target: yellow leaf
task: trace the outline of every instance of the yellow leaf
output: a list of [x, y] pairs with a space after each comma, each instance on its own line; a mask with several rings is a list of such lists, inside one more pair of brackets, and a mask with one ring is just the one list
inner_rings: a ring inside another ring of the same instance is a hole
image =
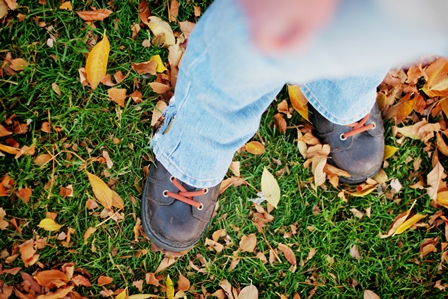
[[52, 219], [48, 218], [44, 218], [46, 219], [41, 220], [38, 226], [39, 227], [45, 229], [43, 230], [52, 231], [57, 231], [64, 225], [61, 225], [57, 223]]
[[426, 215], [416, 214], [409, 219], [407, 220], [398, 227], [394, 234], [394, 235], [403, 233], [405, 231], [411, 227], [422, 219], [426, 217]]
[[384, 154], [384, 158], [382, 159], [386, 160], [393, 156], [398, 149], [397, 147], [386, 145], [385, 147]]
[[110, 49], [110, 44], [107, 38], [106, 33], [103, 39], [94, 46], [88, 56], [86, 64], [86, 68], [87, 78], [91, 86], [92, 90], [95, 90], [105, 75], [106, 75], [107, 65]]
[[59, 8], [59, 9], [64, 10], [72, 11], [73, 9], [72, 10], [72, 5], [70, 1], [69, 1], [62, 3]]
[[115, 299], [126, 299], [127, 295], [127, 288], [125, 289], [116, 296]]
[[252, 154], [257, 155], [261, 155], [265, 153], [265, 149], [264, 145], [257, 141], [253, 141], [249, 142], [245, 145], [246, 149], [246, 151]]
[[308, 121], [309, 121], [308, 101], [304, 95], [301, 91], [299, 86], [295, 85], [288, 85], [287, 88], [288, 88], [288, 92], [291, 102], [291, 104], [298, 113], [304, 118]]
[[113, 206], [119, 209], [123, 209], [124, 208], [124, 204], [122, 199], [118, 193], [117, 194], [114, 190], [110, 190], [112, 191], [112, 206]]
[[174, 297], [174, 285], [168, 274], [166, 281], [166, 294], [168, 299], [173, 299]]
[[155, 70], [159, 73], [161, 73], [167, 70], [167, 69], [163, 63], [161, 58], [160, 55], [155, 55], [150, 58], [150, 61], [154, 60], [157, 64], [157, 69]]
[[158, 17], [154, 16], [150, 16], [149, 18], [150, 22], [147, 24], [150, 29], [155, 36], [162, 36], [161, 41], [167, 46], [171, 46], [175, 44], [175, 38], [172, 30], [169, 24]]
[[347, 193], [350, 194], [352, 196], [359, 197], [363, 197], [373, 192], [376, 188], [376, 186], [373, 186], [371, 187], [361, 191], [357, 191], [352, 193]]
[[105, 208], [110, 209], [112, 208], [113, 198], [113, 193], [111, 189], [98, 177], [86, 171], [89, 181], [91, 185], [96, 198]]
[[437, 204], [447, 207], [448, 207], [448, 191], [444, 191], [437, 193]]
[[264, 168], [261, 180], [261, 191], [263, 192], [264, 196], [266, 199], [272, 206], [277, 207], [277, 205], [280, 199], [280, 189], [278, 184], [276, 180], [272, 174], [264, 167]]

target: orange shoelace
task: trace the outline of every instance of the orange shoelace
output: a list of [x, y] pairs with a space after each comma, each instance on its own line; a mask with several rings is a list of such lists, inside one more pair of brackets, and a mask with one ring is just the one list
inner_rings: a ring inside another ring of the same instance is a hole
[[179, 200], [185, 203], [195, 207], [199, 210], [203, 210], [203, 206], [202, 203], [193, 200], [193, 197], [198, 196], [204, 195], [208, 192], [207, 188], [201, 190], [195, 191], [187, 191], [176, 178], [172, 177], [171, 181], [179, 191], [178, 193], [171, 192], [167, 190], [163, 191], [163, 196], [168, 197], [175, 198], [173, 199]]
[[352, 130], [341, 135], [344, 139], [351, 137], [355, 135], [366, 131], [374, 128], [375, 126], [372, 122], [372, 124], [365, 125], [370, 115], [370, 113], [358, 122], [353, 123], [346, 126], [352, 127]]

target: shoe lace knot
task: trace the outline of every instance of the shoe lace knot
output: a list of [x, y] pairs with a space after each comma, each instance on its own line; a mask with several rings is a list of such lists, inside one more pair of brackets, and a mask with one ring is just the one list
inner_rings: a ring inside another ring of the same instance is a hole
[[351, 131], [341, 134], [341, 139], [344, 140], [350, 137], [354, 136], [358, 134], [375, 128], [375, 123], [371, 123], [367, 125], [365, 124], [369, 118], [370, 117], [370, 113], [369, 112], [366, 116], [359, 121], [351, 124], [345, 125], [352, 128]]
[[171, 176], [170, 180], [173, 184], [179, 191], [178, 193], [175, 193], [167, 190], [163, 191], [163, 196], [166, 197], [170, 197], [177, 200], [181, 201], [187, 204], [195, 207], [199, 210], [203, 210], [203, 204], [192, 199], [195, 197], [204, 195], [208, 193], [208, 188], [200, 189], [202, 190], [191, 191], [187, 191], [187, 190], [176, 178], [172, 177]]

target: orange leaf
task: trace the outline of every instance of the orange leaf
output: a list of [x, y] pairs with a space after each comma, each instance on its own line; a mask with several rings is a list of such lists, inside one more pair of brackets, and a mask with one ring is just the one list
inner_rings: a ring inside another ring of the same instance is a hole
[[5, 16], [7, 15], [8, 11], [8, 7], [5, 1], [4, 0], [0, 0], [0, 19], [1, 19]]
[[87, 74], [87, 78], [91, 86], [92, 90], [95, 90], [105, 75], [106, 75], [107, 65], [110, 49], [110, 44], [108, 40], [106, 35], [104, 35], [103, 39], [94, 46], [88, 56], [85, 69]]
[[[406, 117], [410, 115], [413, 110], [415, 105], [416, 100], [415, 98], [411, 100], [408, 99], [401, 101], [396, 105], [390, 109], [387, 113], [384, 118], [385, 119], [395, 118], [395, 123], [397, 124], [402, 122]], [[404, 97], [409, 97], [412, 95], [410, 94], [409, 94]]]
[[19, 193], [19, 197], [26, 203], [28, 203], [32, 194], [32, 189], [30, 188], [21, 188], [18, 193]]
[[448, 156], [448, 147], [443, 138], [439, 132], [436, 132], [437, 142], [436, 140], [437, 146], [437, 148], [443, 155]]
[[61, 271], [57, 270], [48, 270], [40, 272], [34, 277], [39, 284], [39, 285], [52, 288], [53, 287], [60, 287], [66, 285], [66, 284], [69, 280], [66, 274]]
[[88, 287], [92, 286], [92, 285], [89, 280], [85, 277], [81, 275], [77, 275], [73, 276], [72, 280], [75, 284], [77, 286], [84, 286]]
[[8, 130], [3, 126], [0, 123], [0, 137], [4, 137], [12, 134], [12, 132]]
[[74, 285], [70, 286], [69, 286], [62, 288], [57, 289], [54, 293], [50, 292], [46, 294], [37, 296], [37, 298], [35, 299], [58, 299], [66, 297], [66, 295], [70, 292], [71, 292], [74, 287]]
[[6, 145], [0, 144], [0, 151], [1, 151], [11, 154], [16, 155], [21, 151], [18, 148], [12, 147]]
[[160, 94], [162, 94], [166, 92], [170, 89], [170, 86], [167, 85], [162, 83], [156, 82], [152, 82], [148, 84], [152, 89], [155, 93]]
[[190, 286], [190, 282], [186, 277], [181, 274], [183, 273], [179, 273], [178, 286], [178, 290], [185, 291], [189, 290]]
[[24, 59], [20, 58], [17, 58], [10, 61], [10, 66], [13, 70], [17, 71], [21, 71], [25, 69], [28, 65], [28, 62]]
[[100, 276], [97, 281], [99, 286], [106, 285], [112, 283], [113, 279], [114, 278], [104, 276]]
[[126, 89], [113, 88], [109, 88], [111, 89], [108, 89], [108, 95], [110, 99], [110, 100], [118, 104], [122, 107], [126, 106], [125, 105], [126, 93]]
[[308, 121], [309, 121], [308, 101], [304, 95], [301, 91], [299, 86], [295, 85], [288, 85], [287, 88], [288, 88], [288, 92], [291, 103], [291, 104], [298, 113], [304, 118]]
[[426, 68], [425, 72], [428, 76], [428, 80], [422, 89], [427, 95], [431, 97], [442, 96], [448, 96], [448, 58], [439, 58], [432, 63]]
[[96, 198], [105, 208], [110, 209], [112, 208], [113, 198], [112, 200], [113, 195], [112, 190], [98, 177], [97, 176], [86, 171], [89, 181], [91, 185]]
[[15, 10], [17, 8], [18, 4], [17, 5], [17, 0], [5, 0], [8, 6], [11, 10]]
[[90, 227], [89, 227], [86, 232], [85, 232], [83, 236], [84, 242], [84, 244], [87, 244], [87, 241], [90, 236], [96, 231], [96, 228]]
[[144, 24], [148, 25], [148, 19], [150, 15], [150, 10], [149, 8], [146, 0], [142, 0], [139, 4], [139, 16], [141, 20]]
[[107, 9], [96, 9], [98, 10], [89, 11], [85, 11], [75, 12], [77, 13], [79, 17], [85, 21], [101, 21], [108, 17], [108, 16], [113, 12]]
[[72, 11], [73, 10], [72, 5], [70, 1], [68, 1], [63, 3], [62, 3], [59, 8], [59, 9], [64, 10]]
[[278, 113], [274, 115], [274, 124], [277, 129], [282, 133], [284, 134], [286, 132], [287, 126], [286, 120], [284, 119], [282, 114], [280, 113]]
[[245, 145], [246, 149], [246, 151], [252, 154], [257, 155], [261, 155], [265, 153], [265, 149], [264, 145], [257, 141], [253, 141], [249, 142]]
[[43, 154], [38, 156], [37, 156], [34, 162], [36, 165], [41, 166], [45, 164], [52, 159], [52, 155], [48, 154]]
[[158, 64], [157, 61], [153, 60], [149, 61], [140, 63], [132, 63], [132, 68], [136, 71], [141, 75], [143, 74], [147, 74], [156, 75], [157, 73], [157, 68]]

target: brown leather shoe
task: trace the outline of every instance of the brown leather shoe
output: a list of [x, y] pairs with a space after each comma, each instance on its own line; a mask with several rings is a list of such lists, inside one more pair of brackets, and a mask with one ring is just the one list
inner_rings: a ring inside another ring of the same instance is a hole
[[351, 184], [358, 184], [373, 176], [378, 172], [382, 165], [384, 154], [384, 128], [381, 113], [376, 102], [370, 113], [361, 120], [353, 124], [344, 126], [332, 123], [326, 119], [314, 109], [312, 109], [314, 122], [317, 132], [317, 137], [325, 144], [329, 144], [331, 148], [329, 163], [349, 173], [351, 177], [340, 177], [340, 182]]
[[158, 246], [169, 251], [178, 252], [189, 249], [197, 243], [205, 231], [212, 217], [216, 205], [219, 192], [219, 185], [209, 188], [201, 189], [189, 186], [173, 177], [171, 175], [160, 162], [156, 161], [151, 167], [145, 185], [142, 198], [142, 220], [143, 228], [148, 237]]

